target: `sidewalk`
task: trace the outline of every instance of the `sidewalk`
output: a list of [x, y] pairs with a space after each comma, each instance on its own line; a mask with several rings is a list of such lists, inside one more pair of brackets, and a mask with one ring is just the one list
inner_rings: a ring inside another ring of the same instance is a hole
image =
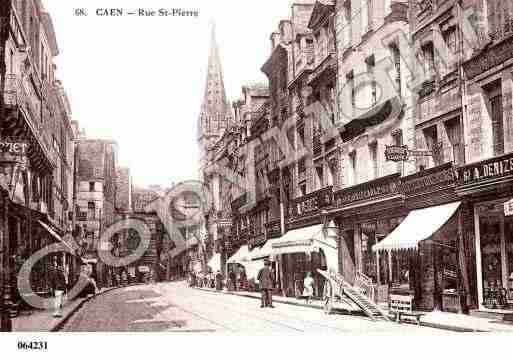
[[420, 323], [421, 325], [456, 331], [465, 332], [513, 332], [513, 322], [499, 321], [495, 319], [462, 314], [444, 312], [436, 311], [428, 313], [420, 318]]
[[[313, 299], [308, 305], [304, 299], [299, 299], [291, 297], [285, 297], [273, 295], [273, 303], [279, 303], [292, 305], [313, 308], [319, 309], [323, 309], [323, 304], [321, 300], [317, 300]], [[210, 288], [203, 288], [193, 287], [195, 289], [223, 294], [233, 295], [257, 299], [260, 300], [262, 295], [258, 292], [237, 291], [236, 292], [224, 290], [220, 292]], [[357, 306], [342, 302], [336, 304], [335, 310], [342, 313], [359, 315], [363, 313]]]
[[49, 332], [56, 331], [78, 310], [87, 302], [93, 298], [115, 289], [117, 288], [102, 288], [96, 295], [83, 298], [79, 298], [67, 303], [63, 308], [62, 311], [63, 316], [58, 318], [53, 317], [53, 310], [35, 310], [30, 314], [20, 313], [20, 315], [12, 319], [13, 332]]
[[[425, 326], [459, 332], [513, 332], [513, 322], [499, 322], [493, 319], [476, 317], [475, 316], [437, 311], [428, 312], [420, 318], [420, 325]], [[319, 309], [323, 309], [321, 300], [312, 300], [312, 304], [306, 304], [304, 300], [300, 300], [295, 298], [273, 296], [273, 302]], [[257, 299], [260, 299], [260, 293], [250, 292], [231, 292], [224, 290], [220, 293], [214, 289], [206, 288], [195, 288], [195, 289], [223, 294], [233, 295]], [[345, 314], [360, 315], [364, 314], [356, 305], [352, 306], [349, 304], [337, 303], [336, 307], [338, 312]], [[388, 312], [387, 308], [380, 306], [386, 312]]]

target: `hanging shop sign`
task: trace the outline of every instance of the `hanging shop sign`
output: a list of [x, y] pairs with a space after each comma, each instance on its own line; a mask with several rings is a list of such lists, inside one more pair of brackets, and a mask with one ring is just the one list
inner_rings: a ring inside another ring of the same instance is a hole
[[385, 155], [387, 161], [391, 161], [396, 162], [406, 161], [408, 157], [408, 150], [407, 146], [386, 146]]
[[391, 146], [386, 146], [385, 155], [387, 161], [392, 161], [396, 162], [407, 161], [411, 157], [430, 157], [437, 156], [440, 152], [442, 148], [442, 143], [437, 143], [433, 145], [432, 150], [411, 150], [406, 146], [399, 146], [395, 145]]

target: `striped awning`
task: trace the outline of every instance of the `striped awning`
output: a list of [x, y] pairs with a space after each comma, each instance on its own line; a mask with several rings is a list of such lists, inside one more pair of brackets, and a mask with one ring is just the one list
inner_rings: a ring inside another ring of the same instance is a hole
[[373, 251], [405, 250], [410, 249], [418, 249], [418, 244], [422, 241], [428, 239], [438, 230], [447, 223], [456, 212], [462, 202], [455, 202], [448, 204], [420, 209], [411, 211], [405, 219], [384, 239], [372, 247]]

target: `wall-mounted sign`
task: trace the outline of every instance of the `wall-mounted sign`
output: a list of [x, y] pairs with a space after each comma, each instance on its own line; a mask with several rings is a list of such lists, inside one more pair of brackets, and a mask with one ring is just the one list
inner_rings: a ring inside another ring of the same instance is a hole
[[397, 146], [393, 145], [395, 146], [386, 146], [385, 155], [387, 161], [393, 161], [395, 162], [406, 161], [408, 157], [408, 150], [407, 146]]
[[27, 159], [27, 155], [29, 144], [25, 142], [8, 139], [0, 139], [0, 162], [18, 163], [22, 166], [26, 164]]
[[1, 140], [0, 141], [0, 153], [7, 153], [13, 155], [17, 155], [19, 156], [26, 155], [28, 148], [28, 143], [18, 141], [14, 141], [7, 139], [3, 139]]
[[497, 179], [513, 175], [513, 154], [509, 154], [504, 156], [484, 161], [466, 166], [461, 169], [460, 180], [463, 185], [471, 184], [475, 184], [492, 179], [497, 178]]
[[401, 185], [401, 193], [407, 194], [419, 192], [435, 186], [447, 185], [455, 182], [458, 177], [458, 172], [448, 165], [439, 168], [428, 170], [424, 173], [419, 173], [409, 176], [403, 178]]

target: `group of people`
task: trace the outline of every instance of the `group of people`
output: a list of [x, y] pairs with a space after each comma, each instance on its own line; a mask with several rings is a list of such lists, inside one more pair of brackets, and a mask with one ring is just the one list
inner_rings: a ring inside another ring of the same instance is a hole
[[248, 282], [246, 273], [244, 267], [240, 266], [234, 269], [230, 269], [228, 273], [228, 281], [227, 286], [229, 291], [241, 291], [248, 290]]
[[[217, 273], [210, 272], [206, 273], [197, 273], [193, 272], [189, 273], [188, 280], [188, 284], [190, 287], [209, 288], [214, 288], [221, 290], [222, 288], [222, 276], [219, 270]], [[221, 287], [220, 289], [217, 287]]]
[[[259, 284], [259, 288], [261, 292], [261, 308], [269, 307], [274, 308], [273, 304], [272, 293], [275, 287], [275, 276], [269, 260], [265, 260], [263, 268], [258, 272], [257, 279]], [[205, 273], [198, 273], [190, 272], [188, 278], [188, 283], [190, 287], [210, 288], [214, 288], [219, 291], [224, 288], [223, 276], [219, 270], [214, 274], [213, 272]], [[235, 270], [233, 268], [228, 271], [228, 277], [226, 282], [226, 286], [229, 291], [246, 290], [248, 282], [246, 274], [243, 269]], [[305, 277], [303, 283], [303, 291], [302, 295], [306, 300], [307, 304], [311, 301], [314, 294], [314, 289], [315, 281], [310, 272], [308, 272]]]

